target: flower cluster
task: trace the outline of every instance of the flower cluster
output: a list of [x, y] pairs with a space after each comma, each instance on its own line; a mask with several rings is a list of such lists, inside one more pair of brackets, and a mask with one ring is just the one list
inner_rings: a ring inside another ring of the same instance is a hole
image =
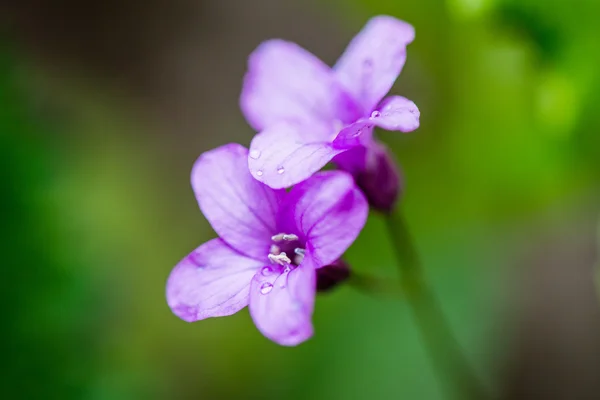
[[[191, 181], [200, 208], [219, 237], [203, 244], [181, 261], [172, 271], [167, 284], [167, 303], [177, 316], [190, 322], [212, 317], [230, 315], [247, 306], [258, 329], [268, 338], [282, 345], [297, 345], [312, 336], [313, 330], [311, 321], [317, 289], [325, 291], [349, 275], [349, 269], [341, 257], [358, 236], [367, 219], [369, 205], [384, 212], [391, 211], [400, 190], [400, 174], [384, 145], [373, 138], [374, 127], [408, 132], [419, 126], [419, 111], [413, 102], [401, 96], [391, 96], [381, 100], [391, 88], [406, 61], [406, 47], [414, 38], [413, 26], [388, 16], [372, 18], [354, 39], [333, 68], [329, 68], [314, 56], [293, 43], [273, 39], [262, 44], [250, 56], [240, 101], [241, 108], [251, 126], [258, 132], [248, 149], [236, 144], [225, 145], [201, 155], [193, 166]], [[333, 162], [339, 170], [319, 172], [328, 162]]]

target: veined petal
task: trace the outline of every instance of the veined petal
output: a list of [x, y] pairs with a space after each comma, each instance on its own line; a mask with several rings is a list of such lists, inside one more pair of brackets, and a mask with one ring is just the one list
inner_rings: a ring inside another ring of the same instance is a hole
[[388, 16], [379, 16], [371, 19], [362, 30], [351, 42], [336, 64], [334, 68], [337, 77], [344, 87], [361, 105], [363, 114], [370, 113], [383, 96], [389, 91], [400, 73], [406, 61], [406, 46], [414, 40], [414, 28], [409, 24]]
[[415, 130], [419, 127], [420, 121], [420, 112], [415, 103], [401, 96], [390, 96], [381, 103], [377, 110], [372, 113], [370, 121], [376, 125], [384, 129], [393, 131], [410, 132]]
[[248, 164], [251, 173], [254, 178], [273, 188], [283, 188], [292, 186], [308, 178], [324, 166], [336, 155], [344, 151], [343, 147], [337, 150], [329, 141], [312, 141], [304, 134], [311, 131], [311, 126], [289, 121], [283, 121], [268, 128], [255, 136], [251, 143]]
[[351, 175], [341, 171], [327, 171], [315, 174], [309, 179], [295, 186], [288, 194], [282, 204], [278, 220], [278, 229], [283, 232], [293, 232], [299, 235], [305, 241], [307, 251], [312, 255], [316, 269], [330, 264], [337, 260], [354, 241], [362, 229], [366, 221], [368, 213], [368, 205], [364, 195], [356, 186]]
[[247, 160], [248, 156], [248, 150], [239, 144], [228, 144], [202, 154], [195, 163], [192, 173], [192, 186], [201, 210], [216, 232], [224, 241], [236, 250], [250, 257], [264, 260], [271, 242], [270, 238], [274, 231], [276, 226], [275, 222], [280, 202], [285, 194], [284, 190], [274, 190], [255, 180], [248, 170]]
[[314, 266], [308, 253], [301, 265], [290, 271], [285, 271], [280, 274], [273, 274], [269, 276], [265, 276], [259, 271], [252, 280], [250, 291], [250, 314], [255, 324], [264, 336], [281, 345], [288, 346], [295, 346], [310, 338], [314, 332], [311, 320], [314, 307], [316, 288], [316, 275]]
[[186, 321], [191, 322], [211, 317], [227, 316], [235, 313], [247, 305], [249, 300], [249, 289], [252, 278], [262, 265], [259, 261], [246, 257], [232, 249], [222, 239], [214, 239], [203, 244], [178, 263], [171, 273], [168, 279], [166, 292], [167, 302], [174, 314]]
[[260, 131], [283, 119], [290, 118], [313, 124], [313, 129], [318, 128], [320, 133], [327, 134], [328, 126], [337, 119], [347, 124], [357, 118], [359, 110], [351, 97], [342, 88], [335, 78], [330, 68], [316, 57], [296, 44], [281, 40], [269, 40], [260, 45], [250, 56], [248, 62], [248, 70], [245, 76], [240, 101], [241, 109], [249, 123], [255, 130]]
[[365, 146], [372, 142], [374, 123], [368, 119], [362, 119], [345, 127], [341, 130], [333, 141], [334, 148], [341, 149], [349, 149], [357, 147]]

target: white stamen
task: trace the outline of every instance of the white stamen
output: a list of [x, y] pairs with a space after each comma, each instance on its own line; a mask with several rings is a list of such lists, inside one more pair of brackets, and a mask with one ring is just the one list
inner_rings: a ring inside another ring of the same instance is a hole
[[274, 234], [271, 238], [272, 241], [282, 241], [285, 234], [281, 233], [279, 234], [275, 235]]
[[269, 260], [273, 263], [276, 263], [283, 266], [290, 265], [291, 261], [287, 256], [285, 252], [281, 252], [281, 253], [276, 255], [274, 254], [269, 254], [268, 256]]
[[297, 253], [294, 257], [294, 264], [296, 265], [300, 265], [302, 262], [304, 258], [304, 255], [298, 254]]
[[270, 254], [275, 255], [279, 255], [281, 252], [281, 250], [279, 246], [275, 244], [272, 244], [270, 248]]
[[278, 241], [293, 241], [298, 240], [298, 236], [294, 234], [290, 234], [280, 233], [276, 235], [273, 235], [271, 238], [272, 241], [280, 242]]
[[304, 256], [305, 254], [305, 249], [301, 248], [295, 248], [294, 251], [295, 254]]

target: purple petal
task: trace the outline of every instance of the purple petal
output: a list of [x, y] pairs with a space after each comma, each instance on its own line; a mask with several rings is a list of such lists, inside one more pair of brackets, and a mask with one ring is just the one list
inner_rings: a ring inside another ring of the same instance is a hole
[[235, 313], [247, 305], [249, 300], [249, 287], [253, 276], [263, 263], [242, 255], [231, 248], [222, 239], [214, 239], [203, 244], [178, 263], [168, 278], [166, 294], [168, 304], [174, 314], [186, 321], [191, 322], [211, 317], [227, 316]]
[[285, 271], [280, 274], [265, 275], [261, 272], [257, 273], [252, 280], [250, 291], [250, 303], [249, 308], [252, 319], [262, 334], [271, 340], [281, 345], [288, 346], [295, 346], [308, 339], [312, 336], [313, 330], [311, 319], [314, 307], [316, 288], [316, 278], [315, 269], [308, 254], [301, 265], [291, 271]]
[[363, 119], [347, 126], [340, 131], [334, 140], [333, 143], [334, 148], [341, 149], [349, 149], [356, 147], [365, 146], [372, 142], [374, 122], [367, 119]]
[[278, 219], [278, 227], [281, 232], [293, 232], [306, 242], [306, 249], [314, 258], [315, 267], [319, 268], [332, 263], [339, 258], [354, 241], [364, 226], [368, 212], [368, 205], [364, 195], [356, 186], [351, 175], [341, 171], [329, 171], [316, 174], [309, 179], [295, 186], [288, 194], [282, 205]]
[[[270, 127], [255, 136], [251, 143], [248, 164], [251, 174], [258, 180], [273, 188], [280, 188], [289, 187], [306, 179], [323, 167], [336, 155], [346, 150], [344, 149], [335, 149], [329, 141], [311, 141], [307, 134], [312, 130], [310, 126], [302, 125], [287, 121], [289, 122], [281, 122]], [[332, 132], [331, 139], [333, 139], [335, 133]]]
[[312, 54], [293, 43], [280, 40], [270, 40], [262, 44], [250, 55], [240, 100], [241, 109], [249, 123], [255, 130], [260, 131], [283, 119], [293, 119], [313, 124], [313, 129], [318, 129], [320, 133], [327, 134], [328, 127], [335, 119], [347, 123], [357, 118], [359, 110], [353, 100], [341, 87], [335, 78], [330, 68]]
[[420, 112], [415, 103], [401, 96], [390, 96], [383, 101], [376, 111], [371, 114], [370, 121], [381, 128], [392, 131], [397, 130], [403, 132], [410, 132], [415, 130], [419, 127], [420, 121]]
[[344, 171], [348, 172], [354, 176], [361, 173], [366, 170], [367, 166], [367, 148], [370, 146], [359, 146], [355, 147], [348, 151], [340, 154], [335, 157], [332, 161], [338, 168]]
[[285, 194], [284, 190], [276, 191], [257, 181], [249, 174], [247, 162], [248, 150], [239, 144], [228, 144], [202, 154], [195, 163], [192, 173], [192, 186], [201, 210], [218, 235], [236, 250], [250, 257], [264, 260], [271, 242], [270, 238], [276, 227], [275, 220], [281, 200]]
[[391, 88], [402, 69], [406, 60], [406, 46], [414, 40], [414, 28], [407, 23], [388, 16], [379, 16], [371, 19], [356, 37], [351, 42], [344, 53], [340, 58], [334, 68], [338, 79], [346, 89], [361, 104], [363, 115], [370, 112], [381, 99]]
[[380, 211], [387, 212], [391, 212], [403, 188], [403, 180], [402, 175], [398, 166], [394, 159], [393, 155], [384, 144], [375, 140], [371, 140], [368, 144], [362, 147], [356, 147], [335, 157], [333, 161], [339, 168], [352, 174], [356, 183], [365, 195], [371, 207]]

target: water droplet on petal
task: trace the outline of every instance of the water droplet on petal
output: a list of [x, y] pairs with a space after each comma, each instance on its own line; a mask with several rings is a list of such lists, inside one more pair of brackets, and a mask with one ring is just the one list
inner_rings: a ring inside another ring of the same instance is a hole
[[252, 150], [251, 150], [249, 154], [250, 158], [254, 159], [258, 159], [260, 157], [261, 153], [259, 150], [254, 149]]
[[283, 174], [285, 171], [284, 167], [280, 167], [277, 169], [277, 173], [279, 174]]
[[273, 271], [271, 267], [267, 266], [266, 266], [262, 268], [261, 272], [263, 276], [267, 276], [271, 274]]
[[260, 289], [260, 293], [264, 295], [265, 295], [271, 292], [273, 288], [273, 286], [272, 284], [268, 282], [264, 282], [261, 286]]
[[261, 176], [263, 175], [263, 171], [262, 170], [258, 170], [256, 173], [256, 175], [260, 177]]
[[376, 110], [372, 112], [371, 117], [372, 118], [376, 118], [381, 116], [381, 112]]
[[373, 63], [372, 59], [368, 58], [363, 61], [363, 65], [366, 70], [368, 70], [372, 69], [373, 65]]

